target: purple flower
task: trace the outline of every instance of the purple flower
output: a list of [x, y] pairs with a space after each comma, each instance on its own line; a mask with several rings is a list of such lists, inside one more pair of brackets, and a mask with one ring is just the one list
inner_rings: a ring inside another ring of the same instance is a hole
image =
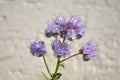
[[53, 23], [52, 24], [48, 24], [47, 28], [45, 30], [46, 36], [49, 37], [53, 36], [55, 34], [59, 34], [60, 32], [60, 26]]
[[[68, 28], [66, 32], [67, 35], [66, 36], [67, 39], [73, 39], [71, 40], [79, 39], [83, 36], [85, 32], [85, 28], [84, 24], [80, 21], [80, 19], [74, 16], [71, 16], [67, 24]], [[68, 35], [69, 33], [69, 37]], [[71, 34], [70, 35], [70, 33], [71, 33]]]
[[31, 51], [32, 55], [39, 57], [43, 56], [46, 52], [46, 50], [45, 45], [43, 41], [38, 41], [40, 42], [37, 41], [35, 41], [31, 43], [29, 49], [30, 47], [30, 53]]
[[48, 24], [46, 29], [45, 30], [46, 36], [49, 37], [54, 36], [60, 34], [60, 32], [63, 28], [65, 24], [65, 18], [63, 17], [57, 17], [51, 22], [53, 23]]
[[58, 16], [54, 19], [53, 19], [52, 23], [48, 24], [48, 25], [45, 31], [47, 37], [55, 36], [56, 38], [56, 34], [58, 36], [59, 35], [63, 38], [65, 38], [71, 41], [77, 39], [79, 39], [84, 35], [85, 31], [85, 26], [80, 20], [80, 19], [74, 16], [71, 16], [67, 22], [66, 23], [65, 17]]
[[79, 35], [83, 36], [85, 33], [85, 25], [81, 22], [80, 21], [77, 25], [77, 30], [76, 28], [77, 35]]
[[53, 40], [51, 46], [52, 44], [52, 48], [54, 52], [54, 56], [57, 57], [66, 57], [70, 55], [72, 51], [71, 46], [66, 43], [61, 43], [61, 41], [56, 39], [57, 40]]
[[58, 16], [54, 19], [54, 23], [58, 25], [62, 25], [65, 24], [65, 17], [59, 16]]
[[83, 48], [84, 49], [81, 49], [79, 53], [82, 54], [83, 54], [83, 60], [86, 61], [90, 60], [90, 59], [95, 57], [96, 55], [96, 46], [91, 42], [93, 41], [88, 41]]
[[77, 34], [76, 31], [72, 29], [68, 29], [66, 35], [66, 39], [70, 40], [71, 41], [77, 38]]
[[71, 25], [77, 25], [80, 21], [80, 19], [75, 16], [72, 16], [70, 17], [68, 22], [71, 23], [73, 24]]

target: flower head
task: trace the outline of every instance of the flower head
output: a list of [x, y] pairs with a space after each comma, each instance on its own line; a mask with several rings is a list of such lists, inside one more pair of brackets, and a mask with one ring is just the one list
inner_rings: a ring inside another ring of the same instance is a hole
[[32, 55], [39, 57], [43, 56], [46, 52], [46, 50], [44, 42], [40, 41], [41, 42], [35, 41], [31, 43], [29, 49], [30, 47], [30, 53], [31, 51]]
[[[74, 39], [80, 39], [84, 34], [85, 33], [85, 27], [84, 24], [81, 22], [80, 19], [74, 16], [71, 16], [67, 24], [68, 28], [66, 34], [69, 34], [69, 36], [67, 35], [66, 38], [68, 38], [68, 39], [71, 38], [73, 41]], [[71, 32], [72, 34], [69, 33]], [[73, 32], [73, 31], [75, 31]], [[69, 37], [69, 38], [68, 37]]]
[[79, 18], [75, 16], [71, 16], [67, 22], [65, 18], [65, 17], [58, 16], [54, 19], [53, 19], [52, 23], [48, 24], [47, 28], [46, 28], [45, 32], [48, 38], [49, 37], [56, 35], [56, 34], [62, 36], [60, 37], [65, 38], [71, 41], [77, 39], [79, 39], [84, 35], [85, 31], [85, 25], [81, 22]]
[[65, 18], [63, 17], [55, 17], [57, 18], [53, 19], [52, 23], [48, 24], [46, 30], [45, 28], [45, 33], [47, 37], [56, 36], [54, 35], [59, 35], [61, 30], [62, 30], [62, 28], [65, 24]]
[[60, 26], [53, 23], [49, 24], [48, 24], [47, 28], [45, 30], [46, 36], [49, 37], [50, 37], [56, 34], [58, 35], [60, 32]]
[[83, 60], [86, 61], [90, 60], [90, 59], [95, 57], [96, 55], [96, 46], [91, 42], [93, 41], [88, 41], [85, 45], [80, 51], [80, 54], [83, 54]]
[[70, 55], [72, 51], [71, 46], [66, 43], [61, 43], [61, 41], [56, 39], [57, 40], [53, 40], [52, 44], [52, 48], [54, 52], [54, 56], [57, 57], [66, 57]]

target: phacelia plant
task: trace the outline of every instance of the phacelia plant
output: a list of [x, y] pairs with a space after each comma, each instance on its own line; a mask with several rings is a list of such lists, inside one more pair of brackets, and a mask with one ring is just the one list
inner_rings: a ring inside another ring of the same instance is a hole
[[72, 54], [72, 50], [71, 45], [66, 42], [70, 41], [69, 42], [73, 41], [77, 39], [81, 39], [84, 36], [85, 32], [85, 25], [78, 17], [74, 16], [70, 16], [70, 17], [67, 21], [66, 18], [61, 16], [57, 16], [56, 18], [52, 20], [52, 22], [48, 24], [45, 30], [45, 34], [48, 38], [52, 37], [56, 38], [51, 42], [51, 49], [53, 50], [53, 54], [56, 59], [57, 57], [57, 62], [55, 71], [51, 73], [50, 69], [48, 68], [49, 66], [48, 67], [45, 57], [46, 52], [47, 54], [45, 43], [42, 41], [35, 41], [31, 42], [30, 47], [29, 45], [30, 53], [34, 56], [39, 57], [43, 57], [44, 62], [47, 70], [49, 74], [49, 76], [46, 76], [43, 72], [44, 78], [44, 80], [56, 80], [60, 79], [60, 78], [62, 74], [63, 73], [59, 72], [59, 67], [64, 67], [64, 66], [63, 62], [69, 59], [78, 55], [82, 55], [83, 61], [89, 61], [89, 60], [94, 58], [96, 55], [96, 47], [90, 39], [83, 47], [78, 50], [76, 54]]

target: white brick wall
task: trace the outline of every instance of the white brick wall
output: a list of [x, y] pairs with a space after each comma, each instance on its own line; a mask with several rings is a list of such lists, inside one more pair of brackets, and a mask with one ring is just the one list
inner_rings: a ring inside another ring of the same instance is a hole
[[53, 38], [49, 39], [44, 36], [44, 30], [46, 26], [46, 25], [51, 19], [53, 16], [61, 14], [67, 16], [74, 15], [78, 15], [85, 22], [87, 26], [86, 30], [86, 34], [81, 40], [72, 42], [71, 44], [73, 45], [75, 51], [81, 47], [87, 41], [92, 38], [96, 43], [99, 47], [99, 52], [96, 59], [88, 62], [83, 62], [80, 56], [65, 62], [65, 69], [60, 69], [63, 73], [61, 80], [120, 80], [120, 26], [120, 0], [0, 0], [0, 80], [42, 80], [42, 73], [40, 72], [47, 72], [43, 63], [43, 60], [40, 58], [33, 57], [29, 52], [28, 46], [30, 42], [30, 41], [37, 40], [42, 40], [46, 41], [48, 52], [46, 56], [51, 69], [52, 70], [54, 69], [55, 65], [55, 60], [56, 60], [52, 55], [52, 51], [50, 47], [50, 42]]

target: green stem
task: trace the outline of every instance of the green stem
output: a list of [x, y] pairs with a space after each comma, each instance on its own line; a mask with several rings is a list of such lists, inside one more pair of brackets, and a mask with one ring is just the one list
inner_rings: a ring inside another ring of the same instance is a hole
[[47, 70], [50, 76], [52, 77], [52, 74], [51, 74], [46, 61], [45, 57], [43, 55], [43, 59]]
[[58, 58], [57, 65], [56, 67], [55, 74], [57, 73], [59, 66], [60, 58]]
[[65, 61], [69, 59], [78, 55], [80, 54], [78, 53], [76, 54], [75, 54], [71, 56], [60, 61], [60, 63]]
[[60, 58], [59, 56], [58, 58], [56, 68], [53, 76], [53, 80], [55, 80], [55, 78], [59, 68]]

